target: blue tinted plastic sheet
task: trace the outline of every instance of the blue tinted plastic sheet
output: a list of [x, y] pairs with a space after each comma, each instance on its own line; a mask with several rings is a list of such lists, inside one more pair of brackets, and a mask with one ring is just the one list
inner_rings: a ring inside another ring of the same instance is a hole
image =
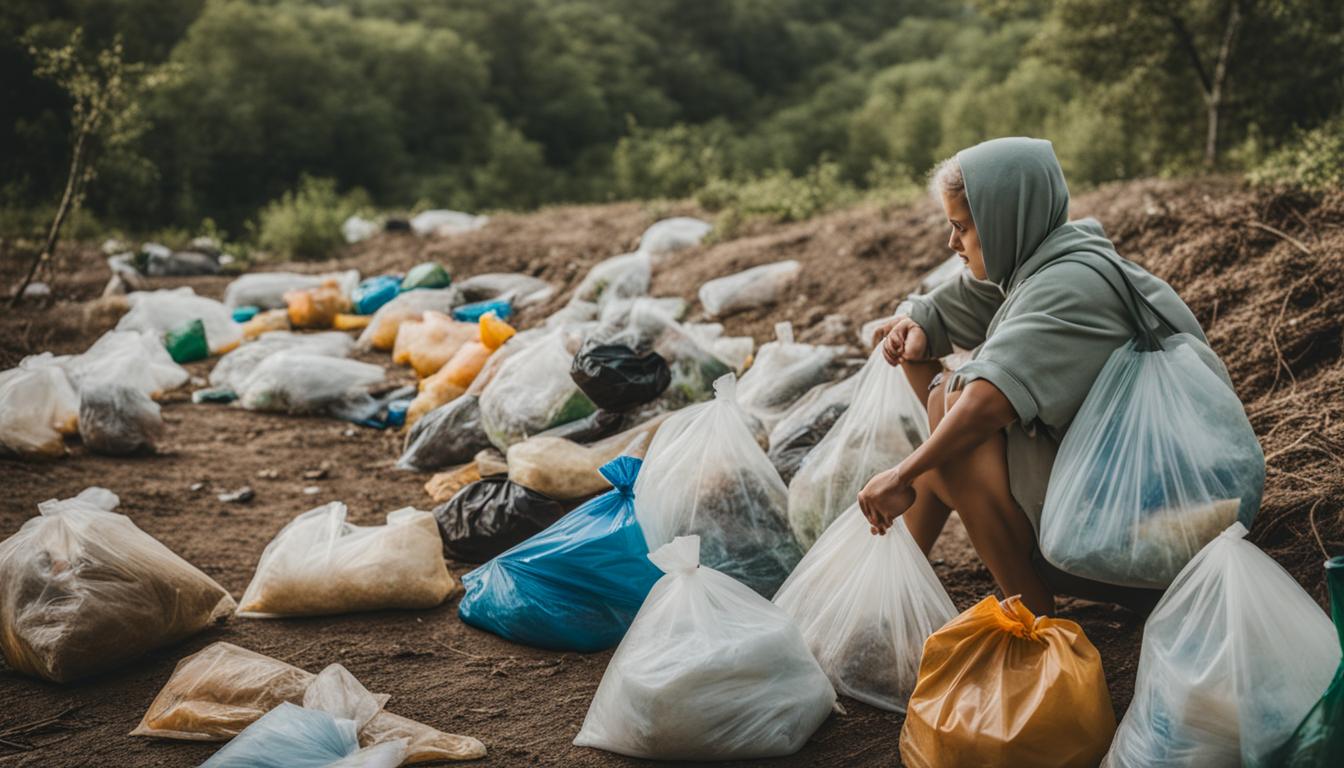
[[460, 306], [452, 310], [453, 319], [463, 322], [476, 322], [487, 313], [493, 313], [501, 320], [506, 319], [512, 315], [512, 305], [509, 299], [492, 299], [485, 301], [477, 302]]
[[286, 702], [267, 712], [202, 764], [200, 768], [324, 768], [357, 751], [358, 745], [355, 723], [350, 720], [339, 720], [326, 712], [302, 707]]
[[362, 315], [370, 315], [397, 296], [400, 292], [401, 276], [397, 275], [381, 275], [363, 280], [354, 290], [351, 297], [355, 313]]
[[635, 518], [633, 488], [642, 461], [625, 455], [605, 464], [600, 471], [614, 489], [593, 499], [561, 518], [556, 523], [463, 577], [466, 593], [459, 606], [459, 616], [467, 623], [519, 643], [548, 649], [591, 652], [617, 645], [661, 572], [649, 561], [646, 540]]

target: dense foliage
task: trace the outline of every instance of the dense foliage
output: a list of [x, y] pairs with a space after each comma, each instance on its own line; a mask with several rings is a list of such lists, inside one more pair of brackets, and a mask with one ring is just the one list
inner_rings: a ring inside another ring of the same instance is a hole
[[[790, 191], [788, 216], [814, 209], [819, 188], [845, 195], [916, 182], [937, 159], [989, 136], [1025, 133], [1052, 138], [1075, 184], [1191, 169], [1210, 161], [1226, 167], [1285, 157], [1281, 144], [1319, 136], [1344, 104], [1344, 5], [1334, 0], [1067, 0], [950, 2], [943, 0], [191, 0], [6, 0], [0, 14], [0, 208], [41, 208], [58, 196], [70, 150], [69, 102], [57, 87], [35, 75], [32, 49], [60, 45], [81, 27], [91, 54], [121, 38], [128, 60], [159, 69], [161, 85], [144, 96], [145, 129], [134, 142], [107, 149], [87, 201], [95, 216], [129, 227], [193, 226], [208, 217], [236, 233], [270, 201], [273, 224], [303, 176], [335, 180], [324, 196], [362, 189], [380, 207], [522, 208], [553, 201], [699, 195], [707, 201], [748, 201], [774, 189]], [[1209, 115], [1218, 118], [1210, 158]]]

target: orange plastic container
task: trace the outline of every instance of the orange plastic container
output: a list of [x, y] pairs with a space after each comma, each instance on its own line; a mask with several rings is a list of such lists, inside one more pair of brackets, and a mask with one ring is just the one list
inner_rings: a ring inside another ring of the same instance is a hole
[[285, 292], [284, 297], [287, 304], [289, 320], [294, 327], [314, 329], [319, 328], [330, 328], [336, 316], [350, 308], [350, 302], [335, 281], [327, 281], [314, 288]]

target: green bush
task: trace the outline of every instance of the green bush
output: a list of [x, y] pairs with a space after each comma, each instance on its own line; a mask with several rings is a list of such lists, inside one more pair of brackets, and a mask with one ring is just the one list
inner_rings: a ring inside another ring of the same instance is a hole
[[696, 195], [697, 202], [705, 209], [719, 214], [714, 236], [719, 239], [732, 236], [746, 223], [757, 220], [781, 222], [800, 221], [858, 201], [863, 196], [859, 189], [842, 181], [839, 166], [831, 161], [815, 165], [805, 176], [797, 177], [782, 171], [743, 181], [712, 179]]
[[273, 258], [308, 260], [323, 259], [343, 243], [339, 228], [344, 220], [368, 205], [367, 195], [360, 189], [345, 195], [338, 194], [335, 182], [330, 179], [317, 179], [305, 176], [296, 189], [269, 203], [260, 211], [257, 232], [257, 244]]
[[1247, 174], [1249, 181], [1261, 185], [1290, 185], [1312, 191], [1344, 187], [1344, 114], [1340, 114], [1314, 129], [1301, 132], [1294, 139], [1273, 152]]

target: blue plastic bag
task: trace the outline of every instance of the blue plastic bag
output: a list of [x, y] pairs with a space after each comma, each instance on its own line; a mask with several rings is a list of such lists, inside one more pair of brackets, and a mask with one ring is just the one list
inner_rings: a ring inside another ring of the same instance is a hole
[[323, 768], [350, 755], [359, 749], [355, 722], [350, 720], [338, 719], [326, 712], [285, 702], [263, 715], [202, 764], [201, 768]]
[[232, 311], [232, 318], [234, 322], [240, 323], [244, 323], [254, 318], [260, 311], [259, 306], [249, 305], [236, 307]]
[[519, 643], [547, 649], [590, 652], [612, 647], [620, 641], [661, 571], [648, 560], [648, 549], [634, 513], [633, 488], [642, 460], [624, 455], [605, 464], [599, 471], [615, 488], [572, 511], [546, 529], [500, 555], [462, 578], [466, 592], [458, 609], [464, 622]]
[[355, 314], [370, 315], [397, 296], [400, 292], [401, 280], [400, 275], [381, 275], [363, 280], [354, 290], [351, 297]]
[[506, 319], [512, 315], [512, 305], [510, 300], [505, 298], [499, 298], [462, 305], [452, 310], [453, 319], [464, 322], [477, 322], [484, 315], [492, 312], [501, 320]]

